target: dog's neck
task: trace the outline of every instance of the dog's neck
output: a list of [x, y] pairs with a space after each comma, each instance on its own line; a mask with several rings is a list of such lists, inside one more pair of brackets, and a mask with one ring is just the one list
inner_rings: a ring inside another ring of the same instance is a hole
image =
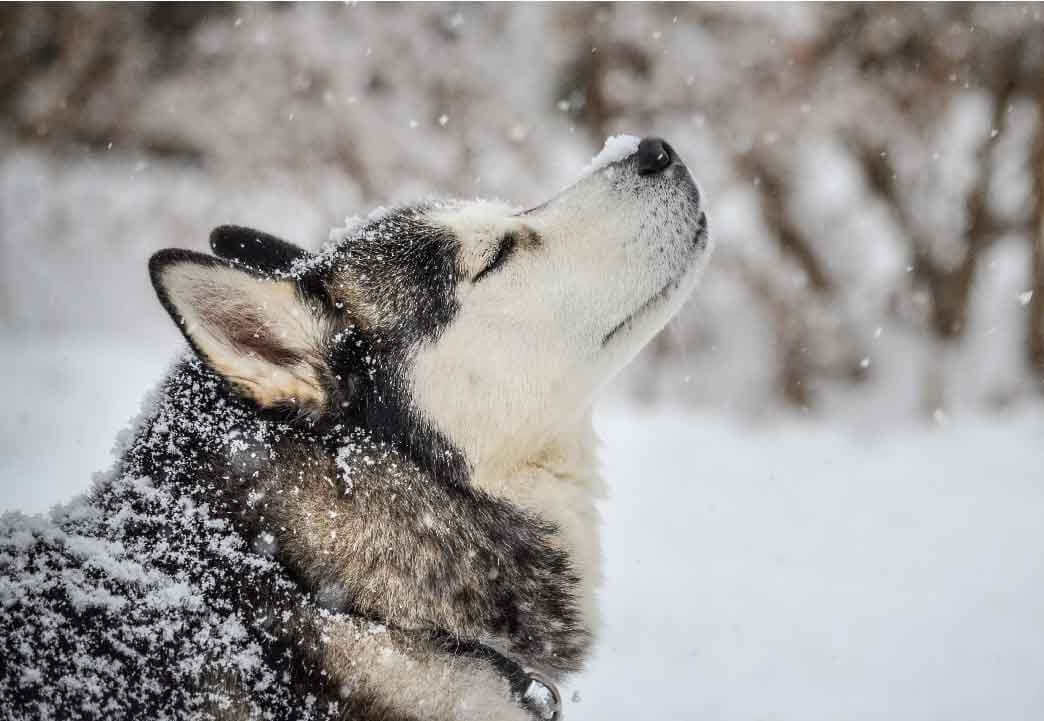
[[560, 432], [524, 460], [507, 469], [500, 465], [491, 463], [480, 466], [472, 472], [472, 483], [478, 488], [558, 526], [559, 547], [569, 555], [574, 571], [579, 578], [578, 603], [583, 615], [585, 627], [593, 633], [598, 629], [599, 617], [596, 601], [596, 591], [601, 579], [600, 518], [597, 504], [606, 494], [605, 484], [598, 471], [596, 452], [597, 442], [589, 411], [575, 424]]

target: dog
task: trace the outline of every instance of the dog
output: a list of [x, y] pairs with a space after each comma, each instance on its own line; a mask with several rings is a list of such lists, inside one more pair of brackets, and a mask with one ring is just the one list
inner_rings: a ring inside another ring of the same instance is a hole
[[149, 399], [137, 427], [122, 440], [118, 464], [85, 497], [54, 509], [49, 518], [6, 514], [0, 524], [0, 708], [5, 719], [351, 719], [361, 721], [551, 718], [560, 713], [555, 682], [581, 668], [598, 625], [594, 591], [600, 575], [597, 500], [605, 493], [597, 469], [590, 407], [601, 388], [668, 322], [690, 293], [711, 253], [706, 217], [693, 176], [669, 144], [657, 138], [612, 138], [588, 173], [544, 204], [522, 211], [494, 201], [432, 201], [385, 211], [340, 232], [316, 254], [259, 231], [224, 225], [211, 234], [213, 256], [177, 249], [159, 251], [148, 264], [155, 293], [191, 347]]

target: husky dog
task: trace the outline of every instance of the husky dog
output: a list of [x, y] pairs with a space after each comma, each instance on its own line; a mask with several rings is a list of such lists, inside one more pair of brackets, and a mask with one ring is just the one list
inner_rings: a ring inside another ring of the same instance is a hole
[[162, 250], [149, 261], [154, 290], [194, 351], [173, 368], [124, 444], [119, 463], [86, 497], [52, 511], [50, 519], [9, 514], [0, 521], [0, 713], [4, 719], [188, 719], [527, 720], [555, 713], [547, 697], [557, 679], [581, 667], [598, 624], [593, 593], [600, 574], [596, 502], [603, 490], [596, 468], [590, 410], [596, 394], [678, 311], [710, 254], [707, 227], [696, 184], [672, 148], [660, 139], [614, 139], [590, 173], [544, 204], [523, 212], [495, 202], [429, 202], [373, 216], [314, 254], [258, 231], [222, 226], [211, 237], [213, 256], [182, 250]]

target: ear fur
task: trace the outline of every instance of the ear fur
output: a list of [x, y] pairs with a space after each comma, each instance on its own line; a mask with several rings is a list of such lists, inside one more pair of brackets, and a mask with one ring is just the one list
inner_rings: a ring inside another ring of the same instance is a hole
[[245, 227], [232, 225], [225, 225], [215, 228], [210, 235], [210, 246], [217, 257], [233, 260], [269, 275], [281, 271], [287, 271], [297, 261], [310, 256], [307, 251], [289, 242], [264, 232]]
[[319, 414], [328, 402], [323, 380], [326, 368], [321, 352], [325, 336], [325, 325], [321, 309], [306, 301], [294, 280], [266, 278], [225, 260], [185, 250], [167, 249], [153, 255], [149, 263], [151, 279], [160, 300], [199, 357], [246, 396], [264, 408], [296, 407], [299, 412]]

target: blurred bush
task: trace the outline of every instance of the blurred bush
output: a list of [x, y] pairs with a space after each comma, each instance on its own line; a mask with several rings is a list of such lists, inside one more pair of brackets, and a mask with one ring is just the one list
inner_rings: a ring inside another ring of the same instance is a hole
[[610, 133], [663, 134], [677, 147], [702, 185], [719, 250], [698, 297], [639, 360], [624, 386], [640, 398], [760, 411], [783, 405], [819, 412], [942, 417], [963, 407], [1002, 407], [1039, 397], [1044, 371], [1044, 22], [1040, 5], [321, 5], [8, 5], [0, 6], [0, 322], [5, 332], [124, 332], [162, 323], [145, 281], [144, 260], [158, 246], [203, 246], [208, 228], [223, 222], [253, 224], [313, 247], [347, 214], [432, 194], [491, 195], [533, 205], [563, 186]]

